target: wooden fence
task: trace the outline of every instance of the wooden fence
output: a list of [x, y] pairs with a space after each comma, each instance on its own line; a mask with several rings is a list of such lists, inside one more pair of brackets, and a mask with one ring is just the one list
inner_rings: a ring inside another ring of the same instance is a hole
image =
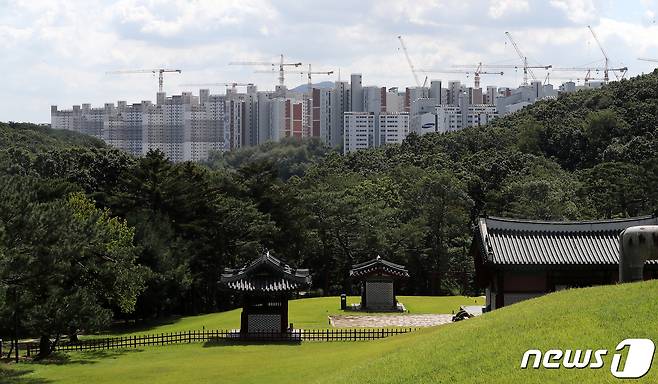
[[[319, 341], [329, 342], [338, 341], [361, 341], [378, 339], [415, 331], [419, 328], [389, 328], [367, 329], [307, 329], [295, 330], [290, 333], [261, 332], [244, 335], [235, 330], [219, 330], [185, 331], [181, 332], [107, 338], [89, 339], [81, 340], [76, 343], [61, 343], [56, 346], [56, 351], [83, 351], [122, 348], [135, 348], [143, 346], [162, 346], [176, 344], [199, 342], [257, 341], [286, 342]], [[24, 356], [33, 356], [39, 353], [39, 343], [19, 343], [19, 349]], [[10, 345], [4, 345], [4, 353], [9, 353]]]

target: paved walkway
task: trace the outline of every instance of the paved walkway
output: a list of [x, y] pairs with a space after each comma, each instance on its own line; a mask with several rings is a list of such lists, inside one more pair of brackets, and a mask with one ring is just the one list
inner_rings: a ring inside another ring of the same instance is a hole
[[447, 314], [426, 314], [424, 315], [333, 315], [329, 316], [331, 325], [335, 327], [388, 327], [392, 326], [407, 327], [426, 327], [440, 325], [450, 323], [453, 315]]

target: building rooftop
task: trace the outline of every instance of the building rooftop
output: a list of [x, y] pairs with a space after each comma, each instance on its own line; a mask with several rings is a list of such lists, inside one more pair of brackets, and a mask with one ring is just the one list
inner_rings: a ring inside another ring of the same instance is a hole
[[408, 270], [402, 265], [396, 264], [383, 259], [379, 255], [375, 258], [365, 262], [353, 265], [350, 271], [350, 277], [359, 278], [378, 273], [395, 277], [401, 277], [408, 278], [409, 276]]
[[269, 251], [256, 259], [240, 268], [233, 269], [226, 268], [220, 279], [220, 283], [231, 289], [240, 291], [259, 292], [271, 292], [294, 291], [310, 287], [311, 283], [310, 273], [308, 269], [297, 269], [293, 268], [271, 255]]
[[[524, 220], [493, 217], [480, 218], [475, 231], [475, 236], [485, 264], [514, 266], [529, 265], [618, 265], [619, 236], [624, 229], [634, 226], [651, 225], [658, 225], [658, 217], [650, 216], [632, 218], [591, 221], [546, 221]], [[656, 263], [656, 261], [649, 261], [646, 263]]]

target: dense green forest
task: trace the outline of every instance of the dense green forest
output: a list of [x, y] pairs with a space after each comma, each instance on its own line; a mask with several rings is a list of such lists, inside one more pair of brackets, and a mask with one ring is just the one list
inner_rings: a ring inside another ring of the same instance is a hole
[[444, 294], [475, 293], [473, 262], [469, 253], [473, 223], [481, 214], [541, 219], [583, 219], [625, 217], [658, 212], [658, 71], [651, 74], [609, 84], [602, 89], [580, 91], [535, 104], [486, 126], [440, 135], [410, 136], [403, 144], [342, 155], [316, 141], [286, 142], [215, 155], [206, 164], [171, 163], [158, 151], [139, 159], [108, 147], [98, 140], [27, 124], [0, 124], [0, 335], [8, 335], [17, 307], [21, 334], [54, 337], [101, 329], [112, 319], [144, 319], [164, 315], [208, 312], [234, 305], [231, 295], [216, 284], [224, 267], [244, 263], [266, 248], [291, 264], [312, 269], [315, 294], [336, 294], [352, 290], [347, 276], [351, 265], [377, 255], [407, 265], [412, 276], [402, 291], [407, 294]]

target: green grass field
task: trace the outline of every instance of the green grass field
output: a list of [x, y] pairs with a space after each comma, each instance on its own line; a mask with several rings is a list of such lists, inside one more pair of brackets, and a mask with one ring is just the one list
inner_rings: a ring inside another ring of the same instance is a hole
[[[501, 309], [477, 318], [376, 341], [323, 343], [310, 342], [299, 345], [207, 345], [199, 344], [177, 345], [100, 353], [70, 353], [67, 360], [56, 364], [22, 363], [11, 367], [12, 376], [6, 371], [0, 382], [15, 383], [147, 383], [393, 383], [506, 383], [515, 382], [530, 383], [563, 382], [602, 383], [615, 381], [609, 370], [614, 349], [618, 342], [626, 338], [643, 338], [658, 339], [658, 281], [563, 291]], [[576, 370], [518, 369], [524, 351], [531, 349], [608, 349], [611, 353], [604, 358], [606, 366], [599, 370], [586, 369]], [[657, 367], [638, 382], [657, 382]]]
[[[110, 335], [121, 336], [137, 334], [177, 332], [190, 330], [213, 329], [235, 329], [240, 327], [240, 309], [230, 311], [173, 319], [160, 324], [136, 329], [124, 328], [118, 328]], [[293, 323], [295, 328], [310, 329], [329, 328], [328, 315], [347, 313], [340, 309], [340, 297], [320, 297], [307, 299], [293, 300], [289, 301], [289, 320]], [[477, 297], [451, 296], [398, 296], [398, 300], [404, 304], [410, 314], [449, 314], [457, 311], [461, 305], [473, 305], [478, 304], [483, 305], [483, 298]], [[360, 297], [348, 297], [348, 304], [360, 302]], [[348, 312], [352, 314], [359, 314], [354, 312]]]

